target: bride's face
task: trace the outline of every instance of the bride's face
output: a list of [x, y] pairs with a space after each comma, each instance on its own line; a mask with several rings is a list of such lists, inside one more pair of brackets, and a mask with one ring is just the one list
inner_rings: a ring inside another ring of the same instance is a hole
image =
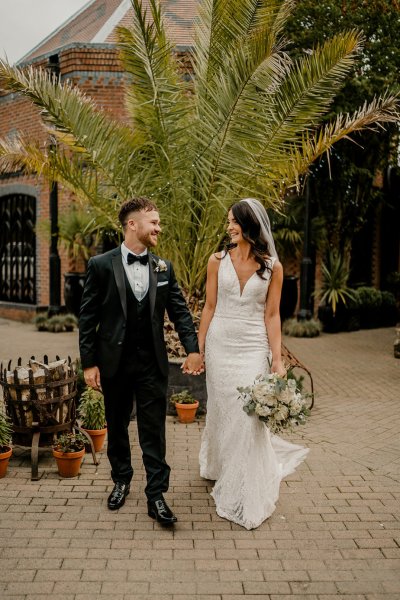
[[238, 244], [244, 239], [242, 234], [242, 230], [241, 226], [237, 223], [231, 210], [230, 210], [228, 214], [228, 219], [227, 232], [230, 237], [232, 243]]

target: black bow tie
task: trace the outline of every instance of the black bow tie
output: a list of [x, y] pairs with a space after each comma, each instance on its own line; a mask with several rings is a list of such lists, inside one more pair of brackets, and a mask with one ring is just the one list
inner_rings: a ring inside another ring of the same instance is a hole
[[130, 265], [138, 261], [143, 265], [149, 264], [148, 263], [148, 254], [144, 255], [140, 255], [140, 256], [132, 254], [133, 253], [128, 253], [127, 260], [128, 265]]

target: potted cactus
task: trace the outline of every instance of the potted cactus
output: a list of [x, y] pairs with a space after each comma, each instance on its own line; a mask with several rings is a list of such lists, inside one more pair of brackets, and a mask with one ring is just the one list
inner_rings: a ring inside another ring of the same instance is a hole
[[78, 414], [81, 421], [81, 426], [90, 436], [93, 442], [94, 448], [96, 452], [101, 451], [103, 447], [107, 430], [106, 424], [104, 400], [103, 394], [89, 387], [87, 387], [81, 395], [78, 410]]
[[11, 425], [7, 417], [0, 411], [0, 478], [5, 477], [7, 471], [9, 460], [11, 456], [12, 452], [11, 443], [13, 430]]

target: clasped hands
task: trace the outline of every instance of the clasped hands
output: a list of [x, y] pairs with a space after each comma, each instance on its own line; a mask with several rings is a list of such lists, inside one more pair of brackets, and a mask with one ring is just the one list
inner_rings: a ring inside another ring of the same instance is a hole
[[183, 373], [193, 375], [199, 375], [205, 371], [204, 355], [201, 353], [190, 353], [187, 357], [181, 368]]

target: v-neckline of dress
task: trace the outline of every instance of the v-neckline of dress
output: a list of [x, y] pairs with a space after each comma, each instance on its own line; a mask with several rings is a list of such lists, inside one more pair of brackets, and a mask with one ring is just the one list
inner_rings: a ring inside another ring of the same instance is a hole
[[242, 297], [247, 285], [252, 278], [256, 275], [257, 271], [254, 271], [252, 275], [247, 279], [243, 287], [244, 288], [241, 288], [240, 281], [236, 270], [232, 260], [229, 252], [226, 254], [228, 254], [232, 268], [235, 274], [237, 283], [239, 288], [239, 295], [240, 299]]

